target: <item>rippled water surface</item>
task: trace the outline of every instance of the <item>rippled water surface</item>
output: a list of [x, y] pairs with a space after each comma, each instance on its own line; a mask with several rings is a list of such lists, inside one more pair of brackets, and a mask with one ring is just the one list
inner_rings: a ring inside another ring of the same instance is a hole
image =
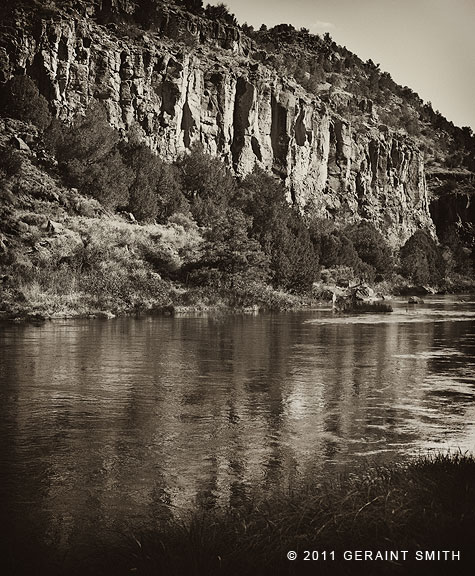
[[97, 526], [116, 528], [124, 523], [138, 529], [156, 515], [182, 510], [206, 502], [230, 505], [244, 493], [256, 489], [269, 490], [308, 478], [317, 479], [362, 462], [383, 463], [435, 448], [475, 451], [475, 303], [434, 297], [428, 303], [411, 308], [400, 302], [390, 315], [333, 316], [330, 310], [270, 315], [242, 315], [49, 322], [43, 326], [1, 325], [0, 334], [1, 467], [0, 474], [1, 497], [13, 525], [40, 525], [47, 537], [62, 539], [80, 529], [92, 535]]

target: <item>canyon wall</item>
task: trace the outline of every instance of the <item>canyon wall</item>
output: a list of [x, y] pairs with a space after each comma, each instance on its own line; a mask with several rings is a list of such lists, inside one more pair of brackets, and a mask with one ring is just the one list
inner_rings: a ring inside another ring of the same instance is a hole
[[332, 112], [326, 103], [307, 92], [291, 78], [279, 76], [275, 70], [258, 61], [252, 42], [234, 27], [212, 22], [166, 7], [157, 15], [155, 27], [148, 30], [114, 21], [101, 4], [103, 19], [92, 18], [87, 10], [61, 10], [51, 16], [31, 19], [24, 12], [1, 49], [0, 65], [3, 78], [23, 72], [33, 77], [57, 116], [70, 121], [94, 100], [100, 100], [107, 109], [110, 123], [125, 134], [134, 125], [148, 145], [162, 157], [171, 161], [198, 141], [211, 154], [219, 157], [240, 176], [247, 175], [257, 165], [281, 178], [285, 183], [290, 201], [309, 213], [347, 223], [364, 218], [372, 220], [394, 246], [401, 245], [418, 227], [434, 228], [430, 216], [422, 154], [410, 139], [372, 121], [354, 128], [349, 121]]

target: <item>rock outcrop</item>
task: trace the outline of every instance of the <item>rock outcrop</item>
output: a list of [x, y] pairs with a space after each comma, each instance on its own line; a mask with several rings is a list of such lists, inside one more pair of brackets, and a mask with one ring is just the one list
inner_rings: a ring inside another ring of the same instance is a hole
[[463, 170], [431, 170], [427, 177], [429, 189], [431, 193], [430, 213], [435, 226], [438, 237], [443, 239], [455, 231], [463, 239], [468, 240], [473, 238], [475, 225], [475, 203], [474, 199], [475, 179], [473, 173]]
[[32, 76], [58, 117], [68, 120], [83, 112], [93, 99], [103, 101], [112, 125], [125, 132], [134, 125], [139, 126], [143, 138], [152, 149], [169, 161], [199, 141], [209, 153], [218, 156], [241, 176], [250, 172], [256, 164], [282, 178], [289, 192], [289, 199], [304, 210], [345, 222], [368, 218], [380, 228], [394, 245], [401, 245], [418, 227], [432, 228], [429, 210], [422, 155], [411, 140], [374, 123], [354, 129], [348, 121], [334, 113], [317, 97], [308, 93], [292, 79], [279, 76], [277, 72], [254, 59], [252, 42], [235, 28], [196, 17], [166, 6], [157, 14], [154, 31], [113, 22], [114, 7], [123, 11], [132, 10], [124, 0], [114, 4], [102, 2], [94, 7], [103, 19], [94, 18], [85, 10], [63, 9], [47, 18], [37, 16], [35, 21], [28, 21], [28, 13], [20, 15], [23, 19], [4, 43], [1, 64], [4, 79], [21, 72]]

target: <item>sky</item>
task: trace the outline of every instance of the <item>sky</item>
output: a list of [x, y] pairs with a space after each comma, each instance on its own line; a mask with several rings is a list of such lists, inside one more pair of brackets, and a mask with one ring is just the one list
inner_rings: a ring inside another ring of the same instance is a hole
[[[381, 70], [389, 72], [396, 83], [409, 86], [425, 101], [430, 101], [433, 107], [458, 126], [470, 126], [475, 132], [475, 0], [223, 0], [230, 11], [234, 13], [241, 24], [246, 22], [258, 29], [263, 22], [269, 27], [281, 23], [290, 23], [297, 28], [306, 27], [313, 33], [322, 35], [327, 31], [337, 43], [346, 47], [364, 60], [371, 59], [380, 65]], [[219, 4], [220, 0], [207, 0], [211, 4]]]

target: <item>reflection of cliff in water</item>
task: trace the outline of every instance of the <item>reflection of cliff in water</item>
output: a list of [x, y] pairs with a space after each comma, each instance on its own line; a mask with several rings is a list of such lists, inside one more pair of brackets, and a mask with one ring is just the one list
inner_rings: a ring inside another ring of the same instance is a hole
[[[319, 480], [337, 468], [362, 458], [378, 462], [393, 459], [413, 448], [447, 439], [446, 429], [463, 435], [464, 415], [469, 408], [465, 397], [436, 394], [440, 375], [454, 383], [461, 376], [473, 378], [473, 335], [471, 322], [354, 324], [306, 323], [309, 313], [255, 317], [126, 319], [107, 322], [81, 322], [49, 324], [41, 328], [10, 326], [0, 335], [0, 346], [7, 352], [1, 357], [2, 401], [6, 412], [0, 428], [4, 440], [2, 481], [11, 507], [66, 538], [74, 530], [92, 531], [95, 524], [140, 526], [188, 506], [238, 503], [243, 495], [257, 489], [272, 490], [303, 479]], [[449, 341], [459, 355], [433, 356], [447, 349]], [[473, 389], [465, 383], [464, 393], [473, 399]]]

